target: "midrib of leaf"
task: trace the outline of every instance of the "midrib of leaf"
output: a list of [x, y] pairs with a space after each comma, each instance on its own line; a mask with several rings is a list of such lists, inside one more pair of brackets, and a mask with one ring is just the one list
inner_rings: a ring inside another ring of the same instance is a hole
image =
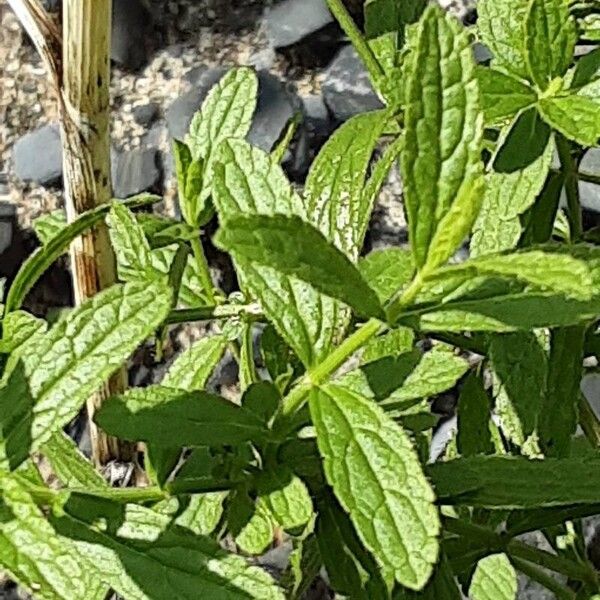
[[[374, 479], [378, 479], [378, 474], [371, 464], [367, 453], [362, 444], [356, 442], [357, 447], [359, 448], [362, 456], [370, 472]], [[338, 411], [338, 416], [344, 420], [348, 432], [353, 431], [351, 424], [342, 411], [336, 408]], [[388, 507], [385, 501], [382, 501], [382, 505], [384, 506], [389, 519], [398, 525], [396, 517]], [[418, 517], [411, 502], [410, 506], [413, 510], [413, 516], [419, 523], [425, 536], [427, 532], [421, 521]], [[408, 548], [403, 540], [400, 537], [399, 541], [402, 546], [404, 552], [408, 555]], [[417, 578], [418, 575], [416, 571], [408, 561], [407, 561], [414, 577]], [[387, 450], [391, 453], [396, 450], [386, 443]], [[367, 433], [371, 433], [371, 431], [367, 429], [359, 429]], [[355, 441], [356, 441], [356, 437], [352, 436]], [[319, 389], [323, 392], [323, 387]]]

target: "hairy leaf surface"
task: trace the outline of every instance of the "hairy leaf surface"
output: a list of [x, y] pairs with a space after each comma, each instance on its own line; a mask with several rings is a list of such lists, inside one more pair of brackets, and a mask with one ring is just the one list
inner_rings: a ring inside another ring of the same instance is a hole
[[[118, 505], [109, 501], [74, 496], [66, 503], [64, 516], [52, 517], [52, 523], [61, 534], [75, 541], [80, 554], [93, 563], [102, 576], [120, 595], [133, 600], [161, 600], [165, 598], [193, 598], [199, 595], [216, 600], [226, 600], [254, 598], [262, 600], [283, 600], [284, 596], [269, 575], [257, 567], [249, 566], [244, 559], [223, 551], [215, 541], [195, 534], [183, 527], [174, 524], [170, 517], [138, 505]], [[107, 528], [103, 530], [92, 525], [101, 518], [107, 523]]]
[[428, 465], [425, 470], [432, 482], [440, 504], [444, 504], [513, 509], [552, 507], [581, 504], [596, 504], [600, 493], [600, 482], [597, 476], [600, 458], [575, 458], [532, 460], [521, 457], [497, 456], [476, 456]]
[[248, 410], [218, 396], [200, 391], [188, 391], [157, 385], [145, 388], [133, 388], [119, 396], [114, 396], [104, 403], [96, 415], [96, 422], [108, 432], [124, 439], [151, 442], [159, 445], [174, 446], [192, 446], [234, 444], [248, 441], [264, 439], [268, 432], [263, 421]]
[[475, 65], [467, 33], [461, 30], [457, 22], [437, 7], [429, 6], [419, 24], [417, 38], [407, 66], [406, 109], [405, 115], [406, 141], [401, 163], [412, 250], [418, 268], [434, 268], [447, 261], [469, 232], [479, 210], [482, 188], [481, 144], [483, 131], [483, 123]]
[[538, 104], [540, 112], [546, 122], [569, 139], [585, 146], [595, 146], [600, 136], [600, 102], [582, 95], [568, 95], [541, 99]]
[[469, 591], [469, 597], [473, 600], [516, 600], [517, 596], [517, 589], [518, 585], [516, 572], [506, 555], [502, 553], [487, 556], [479, 561], [472, 579]]
[[[285, 276], [271, 268], [252, 265], [247, 261], [237, 259], [236, 264], [242, 287], [259, 300], [268, 318], [306, 366], [315, 364], [326, 355], [348, 323], [348, 312], [335, 301], [319, 293], [312, 287], [294, 278]], [[230, 140], [221, 145], [215, 170], [214, 200], [222, 220], [242, 214], [272, 215], [278, 213], [306, 218], [304, 207], [301, 199], [293, 190], [279, 166], [266, 154], [242, 141]]]
[[429, 579], [438, 555], [439, 518], [433, 504], [434, 495], [423, 473], [416, 454], [408, 437], [403, 430], [370, 401], [339, 386], [331, 384], [311, 392], [310, 409], [327, 478], [341, 504], [348, 512], [363, 542], [385, 569], [391, 571], [398, 582], [412, 589], [421, 589]]
[[372, 208], [372, 197], [363, 194], [370, 159], [386, 124], [388, 116], [386, 110], [357, 115], [346, 122], [330, 137], [312, 164], [305, 186], [306, 213], [312, 223], [343, 252], [353, 260], [356, 259], [362, 247]]
[[537, 94], [532, 88], [513, 76], [498, 70], [485, 67], [477, 67], [477, 75], [481, 93], [482, 107], [484, 111], [486, 124], [492, 125], [514, 116], [519, 111], [535, 103], [537, 99]]
[[577, 36], [574, 18], [569, 15], [569, 0], [531, 0], [525, 24], [525, 55], [529, 75], [541, 90], [545, 90], [554, 78], [564, 75], [572, 60]]
[[522, 79], [526, 79], [528, 74], [525, 55], [523, 26], [528, 12], [529, 0], [481, 0], [478, 4], [478, 27], [482, 42], [490, 49], [493, 55], [492, 64]]
[[10, 477], [0, 475], [1, 498], [3, 502], [0, 506], [0, 564], [3, 570], [38, 598], [44, 600], [70, 600], [76, 598], [88, 598], [92, 600], [102, 600], [108, 592], [108, 586], [100, 581], [87, 561], [82, 559], [76, 546], [68, 539], [60, 539], [26, 490], [16, 481]]
[[245, 261], [272, 268], [286, 276], [294, 277], [311, 285], [326, 295], [341, 300], [361, 315], [382, 317], [383, 313], [377, 295], [367, 284], [358, 270], [342, 252], [328, 242], [320, 232], [297, 216], [276, 215], [272, 216], [256, 215], [232, 217], [225, 222], [214, 240], [216, 245]]
[[23, 434], [21, 447], [14, 449], [19, 458], [8, 456], [8, 461], [13, 469], [23, 457], [23, 452], [35, 450], [48, 441], [53, 433], [72, 419], [89, 396], [101, 386], [121, 365], [139, 344], [159, 326], [167, 315], [171, 305], [171, 293], [163, 282], [155, 281], [147, 284], [130, 284], [113, 286], [73, 310], [47, 333], [37, 338], [37, 343], [27, 346], [21, 354], [24, 375], [13, 388], [10, 379], [3, 391], [11, 396], [14, 406], [30, 407], [22, 414], [19, 426], [29, 433]]
[[541, 191], [549, 171], [554, 147], [554, 143], [549, 139], [544, 153], [528, 166], [508, 173], [489, 172], [486, 176], [486, 188], [480, 212], [474, 226], [470, 245], [471, 257], [475, 257], [511, 249], [517, 246], [522, 230], [520, 216], [534, 203], [536, 198]]

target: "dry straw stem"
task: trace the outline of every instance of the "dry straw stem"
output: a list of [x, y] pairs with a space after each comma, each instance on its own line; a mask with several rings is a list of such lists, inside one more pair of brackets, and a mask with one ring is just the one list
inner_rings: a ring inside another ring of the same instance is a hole
[[[41, 56], [55, 91], [61, 117], [65, 202], [68, 220], [71, 221], [84, 212], [111, 200], [109, 120], [110, 45], [112, 0], [64, 0], [63, 5], [63, 35], [38, 0], [7, 0]], [[115, 260], [105, 224], [100, 224], [76, 240], [71, 247], [71, 258], [76, 304], [80, 303], [116, 282]], [[105, 398], [124, 389], [127, 374], [122, 370], [88, 401], [88, 406], [94, 459], [97, 464], [105, 464], [112, 460], [131, 460], [134, 448], [130, 445], [108, 437], [98, 430], [92, 420], [95, 411]]]

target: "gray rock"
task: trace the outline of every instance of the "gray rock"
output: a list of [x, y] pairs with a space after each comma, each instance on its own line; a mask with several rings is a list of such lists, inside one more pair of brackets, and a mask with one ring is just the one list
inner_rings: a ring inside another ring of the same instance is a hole
[[155, 121], [158, 115], [160, 110], [160, 106], [156, 103], [149, 103], [144, 105], [140, 105], [133, 107], [132, 112], [134, 118], [137, 123], [142, 126], [147, 127]]
[[16, 205], [6, 202], [0, 202], [0, 255], [4, 253], [11, 245], [13, 238], [13, 231], [16, 224]]
[[248, 135], [248, 141], [266, 151], [270, 151], [282, 134], [289, 120], [298, 112], [302, 110], [301, 102], [296, 94], [291, 92], [279, 78], [265, 71], [260, 71], [258, 75], [259, 83], [259, 90], [257, 106], [252, 126]]
[[154, 148], [138, 149], [124, 152], [114, 151], [112, 157], [113, 196], [117, 198], [126, 198], [139, 193], [153, 189], [160, 182], [161, 171], [158, 165], [158, 151]]
[[493, 56], [491, 52], [487, 46], [477, 41], [473, 46], [473, 51], [474, 57], [477, 63], [481, 64], [486, 63], [491, 60]]
[[[600, 212], [600, 185], [588, 182], [580, 181], [580, 190], [581, 204], [585, 209], [596, 212]], [[600, 176], [600, 148], [592, 148], [585, 153], [580, 165], [580, 171], [584, 173], [588, 173]]]
[[148, 60], [149, 50], [148, 46], [153, 28], [153, 20], [150, 12], [142, 0], [114, 0], [113, 5], [111, 58], [114, 62], [129, 70], [139, 70]]
[[62, 177], [62, 148], [58, 124], [52, 123], [43, 126], [21, 137], [14, 145], [12, 153], [15, 173], [19, 179], [28, 182], [34, 182], [44, 185], [57, 182]]
[[[258, 75], [259, 81], [259, 93], [256, 112], [253, 120], [253, 124], [248, 136], [249, 141], [267, 151], [271, 149], [282, 133], [287, 122], [297, 111], [301, 110], [301, 103], [297, 96], [288, 89], [279, 78], [265, 71], [260, 71]], [[222, 68], [213, 69], [199, 68], [188, 74], [188, 80], [194, 86], [192, 90], [181, 96], [171, 104], [167, 111], [166, 117], [170, 135], [175, 138], [181, 140], [185, 138], [194, 114], [200, 109], [201, 104], [212, 87], [222, 77], [226, 70]]]
[[266, 12], [264, 19], [265, 30], [270, 43], [275, 48], [283, 48], [294, 44], [313, 33], [332, 23], [334, 19], [327, 7], [325, 0], [285, 0]]
[[42, 3], [45, 9], [51, 12], [58, 10], [61, 4], [61, 0], [43, 0], [43, 2]]
[[327, 134], [330, 130], [331, 126], [331, 117], [327, 106], [322, 95], [318, 94], [313, 94], [302, 97], [305, 116], [305, 122], [309, 131], [317, 133], [322, 131]]
[[325, 77], [322, 87], [324, 99], [336, 119], [340, 121], [344, 121], [357, 114], [382, 108], [383, 105], [372, 88], [367, 71], [353, 47], [349, 45], [341, 49], [325, 72]]

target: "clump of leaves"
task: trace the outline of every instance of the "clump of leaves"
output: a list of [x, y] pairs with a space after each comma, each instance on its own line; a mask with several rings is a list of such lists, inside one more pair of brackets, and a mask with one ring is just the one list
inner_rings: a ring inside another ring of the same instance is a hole
[[[597, 573], [586, 557], [580, 519], [600, 512], [600, 423], [579, 390], [586, 357], [595, 354], [600, 306], [600, 253], [581, 224], [579, 159], [600, 137], [600, 52], [573, 58], [578, 38], [590, 40], [589, 10], [562, 0], [479, 0], [479, 29], [470, 32], [438, 8], [416, 1], [410, 11], [391, 0], [368, 0], [363, 36], [338, 0], [329, 4], [364, 59], [386, 108], [352, 118], [337, 130], [314, 161], [302, 193], [291, 185], [278, 163], [286, 140], [269, 155], [245, 142], [256, 102], [256, 75], [248, 68], [233, 69], [212, 90], [175, 153], [183, 224], [132, 210], [157, 199], [148, 196], [101, 207], [68, 225], [56, 214], [36, 224], [43, 245], [27, 260], [6, 293], [2, 324], [3, 371], [0, 392], [0, 565], [39, 598], [104, 598], [110, 588], [125, 598], [298, 598], [324, 566], [334, 592], [353, 598], [461, 598], [507, 600], [517, 597], [516, 570], [552, 590], [557, 598], [591, 598], [600, 591]], [[95, 419], [108, 434], [143, 444], [148, 487], [111, 489], [61, 430], [86, 401], [147, 337], [155, 336], [158, 349], [170, 324], [213, 319], [219, 326], [175, 359], [160, 384], [131, 389], [107, 401]], [[52, 326], [20, 309], [31, 286], [77, 235], [106, 216], [122, 282], [64, 315]], [[411, 246], [362, 254], [365, 235], [380, 186], [399, 157]], [[199, 232], [216, 214], [221, 226], [212, 241], [233, 258], [241, 290], [228, 298], [213, 284]], [[438, 420], [429, 401], [459, 383], [456, 435], [439, 459], [432, 437]], [[228, 348], [239, 362], [239, 403], [207, 390], [209, 378]], [[261, 554], [285, 534], [294, 545], [288, 570], [278, 582], [244, 557]], [[476, 35], [494, 53], [490, 66], [476, 66], [471, 47]], [[527, 545], [516, 536], [541, 529], [552, 551]], [[48, 487], [35, 466], [44, 455], [61, 487]], [[469, 258], [460, 262], [455, 253], [469, 239]], [[261, 324], [260, 357], [255, 354], [254, 333]], [[374, 152], [384, 144], [383, 155], [373, 164]], [[579, 423], [586, 437], [574, 436]], [[561, 166], [552, 167], [556, 149]]]

